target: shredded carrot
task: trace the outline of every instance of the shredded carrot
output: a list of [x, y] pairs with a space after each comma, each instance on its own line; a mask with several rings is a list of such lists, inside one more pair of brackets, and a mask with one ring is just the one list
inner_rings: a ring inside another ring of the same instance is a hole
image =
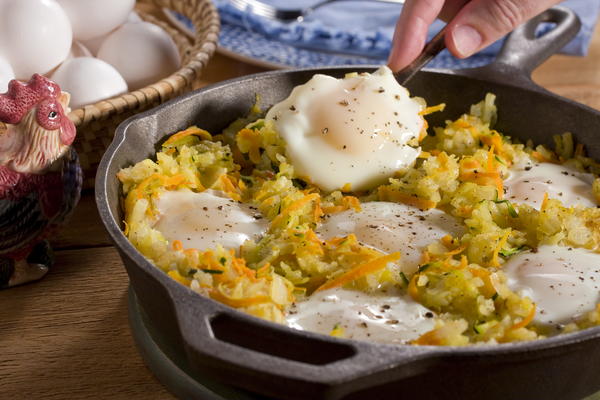
[[407, 289], [410, 296], [416, 301], [418, 300], [419, 294], [418, 289], [416, 283], [417, 280], [419, 275], [418, 273], [415, 273], [411, 278], [409, 282], [408, 289]]
[[497, 132], [493, 130], [493, 134], [491, 136], [485, 135], [486, 136], [481, 136], [481, 141], [486, 145], [491, 147], [493, 146], [496, 153], [500, 155], [504, 153], [503, 150], [503, 143], [501, 135]]
[[177, 270], [172, 270], [167, 273], [172, 279], [173, 279], [181, 284], [186, 285], [184, 286], [189, 286], [191, 282], [191, 280], [182, 276]]
[[386, 201], [393, 201], [402, 203], [414, 206], [422, 210], [427, 210], [435, 207], [438, 204], [435, 202], [430, 200], [419, 198], [418, 196], [404, 193], [390, 189], [389, 187], [383, 186], [379, 186], [378, 192], [380, 199]]
[[363, 264], [357, 266], [337, 277], [325, 283], [316, 289], [316, 291], [321, 291], [344, 285], [361, 277], [377, 271], [386, 267], [388, 263], [398, 260], [400, 257], [400, 252], [395, 252], [390, 254], [380, 257]]
[[466, 255], [461, 255], [461, 262], [459, 268], [462, 269], [467, 267], [468, 263], [468, 261]]
[[447, 247], [451, 247], [453, 244], [453, 240], [454, 240], [452, 236], [447, 234], [440, 239], [445, 246]]
[[316, 201], [320, 199], [320, 195], [317, 193], [313, 193], [308, 195], [307, 195], [300, 199], [295, 201], [283, 210], [280, 213], [272, 222], [271, 225], [274, 226], [281, 222], [284, 218], [292, 212], [302, 207], [306, 204], [312, 201]]
[[498, 267], [501, 265], [500, 264], [498, 260], [499, 253], [504, 245], [505, 245], [509, 237], [511, 232], [507, 231], [500, 239], [497, 244], [496, 248], [494, 249], [492, 259], [490, 263], [491, 267]]
[[431, 154], [435, 156], [439, 155], [441, 151], [437, 149], [432, 149], [430, 152]]
[[175, 240], [172, 242], [172, 246], [173, 250], [178, 251], [182, 251], [183, 249], [183, 245], [181, 241], [179, 240]]
[[475, 183], [482, 186], [495, 186], [498, 194], [498, 199], [502, 199], [504, 193], [503, 182], [498, 171], [488, 172], [476, 172], [460, 172], [460, 179], [466, 182], [470, 182]]
[[457, 120], [452, 124], [456, 127], [461, 128], [470, 128], [472, 125], [468, 122], [462, 119], [462, 118]]
[[528, 315], [521, 321], [511, 326], [510, 330], [514, 330], [525, 327], [532, 321], [535, 315], [536, 311], [536, 305], [535, 302], [532, 306], [530, 311]]
[[482, 166], [481, 165], [476, 159], [472, 158], [467, 158], [469, 159], [466, 159], [461, 162], [461, 166], [467, 169], [474, 169], [479, 168]]
[[451, 251], [446, 252], [445, 255], [447, 256], [451, 256], [459, 254], [463, 252], [467, 247], [467, 246], [468, 245], [464, 244], [460, 246]]
[[533, 151], [531, 154], [531, 156], [535, 159], [540, 162], [545, 162], [557, 164], [556, 160], [554, 159], [549, 159], [547, 158], [539, 152], [537, 151]]
[[212, 135], [208, 132], [195, 126], [192, 126], [184, 130], [176, 133], [170, 136], [163, 144], [163, 146], [167, 146], [184, 137], [192, 135], [198, 136], [202, 139], [207, 140], [212, 140]]
[[440, 104], [433, 106], [428, 107], [420, 111], [419, 114], [420, 115], [424, 116], [435, 112], [442, 111], [445, 109], [446, 104], [444, 103], [440, 103]]
[[487, 269], [473, 268], [469, 268], [469, 270], [474, 276], [478, 277], [482, 280], [484, 284], [483, 288], [483, 295], [489, 298], [493, 296], [497, 292], [491, 281], [490, 277], [490, 273]]
[[544, 196], [539, 210], [543, 212], [546, 208], [548, 203], [548, 193], [546, 192], [545, 191]]
[[411, 340], [411, 344], [418, 345], [431, 345], [438, 346], [442, 344], [443, 344], [443, 342], [437, 330], [434, 330], [427, 332], [422, 335], [418, 338], [412, 341]]
[[264, 274], [270, 269], [271, 265], [269, 262], [266, 263], [256, 271], [257, 275], [262, 275]]

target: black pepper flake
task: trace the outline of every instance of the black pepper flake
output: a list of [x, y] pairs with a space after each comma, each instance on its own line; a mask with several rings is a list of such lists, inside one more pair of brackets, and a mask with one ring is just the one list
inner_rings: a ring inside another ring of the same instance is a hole
[[349, 105], [348, 101], [344, 100], [341, 101], [337, 103], [342, 106], [347, 106]]
[[204, 206], [203, 209], [204, 211], [208, 211], [208, 207]]
[[529, 171], [533, 168], [531, 166], [527, 166], [523, 169], [526, 171]]
[[385, 90], [383, 87], [379, 87], [378, 92], [378, 93], [382, 93], [386, 91]]
[[322, 129], [322, 134], [327, 134], [329, 130], [326, 126], [325, 128]]
[[433, 318], [434, 316], [435, 315], [431, 312], [426, 312], [425, 315], [426, 318]]
[[293, 105], [289, 107], [289, 110], [294, 111], [296, 111], [296, 109], [294, 105]]

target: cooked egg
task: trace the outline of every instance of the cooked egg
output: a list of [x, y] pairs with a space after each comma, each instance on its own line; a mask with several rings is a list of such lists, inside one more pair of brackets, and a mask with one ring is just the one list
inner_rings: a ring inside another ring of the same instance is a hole
[[187, 191], [168, 191], [161, 194], [157, 204], [159, 216], [154, 228], [158, 230], [170, 241], [180, 240], [185, 248], [192, 248], [203, 250], [215, 247], [219, 244], [226, 248], [238, 250], [240, 245], [249, 239], [257, 239], [267, 230], [268, 224], [257, 209], [249, 205], [237, 202], [214, 190], [209, 190], [198, 193]]
[[408, 205], [389, 202], [363, 202], [361, 206], [362, 211], [348, 210], [330, 215], [316, 232], [325, 239], [337, 236], [345, 236], [353, 232], [360, 242], [385, 253], [401, 252], [400, 264], [403, 271], [408, 274], [412, 274], [417, 269], [421, 255], [426, 246], [446, 235], [457, 236], [463, 233], [464, 229], [458, 220], [440, 210], [434, 209], [423, 211]]
[[389, 68], [383, 67], [372, 74], [357, 74], [338, 79], [324, 75], [317, 74], [305, 84], [295, 87], [289, 97], [271, 108], [265, 118], [273, 122], [278, 132], [286, 143], [286, 153], [298, 174], [324, 190], [331, 191], [349, 184], [352, 190], [366, 190], [384, 182], [397, 171], [411, 166], [420, 152], [419, 148], [411, 147], [407, 143], [420, 135], [424, 122], [419, 113], [423, 108], [422, 104], [410, 97], [408, 91], [398, 84]]
[[508, 278], [507, 284], [514, 291], [530, 298], [536, 304], [537, 309], [534, 321], [544, 324], [563, 324], [568, 323], [582, 314], [595, 308], [596, 304], [600, 302], [600, 254], [584, 249], [545, 245], [539, 247], [536, 252], [527, 251], [514, 256], [508, 260], [503, 269]]
[[593, 174], [583, 173], [571, 167], [549, 163], [540, 163], [529, 161], [518, 164], [509, 170], [510, 174], [504, 185], [506, 190], [505, 198], [516, 203], [525, 203], [539, 210], [544, 197], [544, 193], [548, 193], [548, 198], [560, 200], [566, 206], [582, 205], [588, 207], [596, 207], [596, 202], [592, 192]]
[[367, 293], [337, 288], [315, 293], [305, 300], [294, 304], [290, 309], [287, 319], [288, 326], [301, 330], [305, 330], [325, 334], [329, 334], [337, 324], [343, 331], [343, 337], [358, 340], [366, 340], [383, 343], [402, 344], [417, 338], [426, 332], [434, 328], [434, 313], [416, 302], [409, 297], [398, 292], [384, 292]]

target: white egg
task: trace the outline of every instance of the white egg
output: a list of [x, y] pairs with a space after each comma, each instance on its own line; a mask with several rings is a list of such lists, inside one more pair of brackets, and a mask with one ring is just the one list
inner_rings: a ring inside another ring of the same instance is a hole
[[268, 228], [268, 222], [264, 220], [256, 208], [244, 203], [239, 203], [225, 196], [220, 192], [209, 190], [198, 193], [187, 191], [169, 191], [161, 194], [157, 204], [157, 208], [160, 216], [154, 228], [158, 230], [170, 241], [180, 240], [185, 248], [194, 248], [200, 250], [214, 248], [219, 244], [226, 248], [237, 250], [246, 240], [259, 238]]
[[127, 84], [117, 71], [110, 65], [101, 60], [90, 57], [78, 57], [66, 61], [52, 74], [51, 79], [55, 81], [63, 90], [70, 93], [71, 97], [71, 108], [78, 108], [102, 100], [119, 95], [128, 91]]
[[325, 239], [354, 233], [360, 242], [386, 253], [399, 251], [401, 255], [400, 264], [403, 271], [408, 274], [414, 273], [418, 267], [421, 255], [426, 246], [446, 235], [450, 235], [454, 237], [461, 235], [465, 230], [458, 220], [440, 210], [434, 209], [423, 211], [408, 205], [389, 202], [362, 202], [361, 207], [362, 211], [348, 210], [330, 215], [317, 230], [318, 234]]
[[592, 191], [593, 175], [588, 173], [583, 173], [571, 167], [549, 163], [540, 163], [529, 161], [517, 164], [509, 170], [510, 174], [504, 185], [506, 190], [505, 198], [516, 203], [525, 203], [539, 210], [544, 197], [544, 193], [548, 193], [548, 198], [560, 200], [566, 206], [573, 206], [577, 204], [588, 207], [596, 207], [596, 201]]
[[383, 67], [372, 74], [364, 73], [339, 79], [317, 74], [305, 84], [295, 87], [289, 97], [271, 108], [265, 118], [274, 122], [278, 132], [286, 143], [286, 152], [297, 173], [326, 191], [338, 189], [349, 183], [352, 190], [366, 190], [384, 182], [397, 171], [412, 165], [421, 149], [408, 146], [407, 142], [419, 135], [423, 127], [423, 119], [418, 113], [424, 108], [419, 102], [410, 98], [407, 90], [398, 84], [389, 68]]
[[73, 37], [78, 40], [88, 40], [106, 34], [125, 22], [133, 9], [135, 4], [135, 0], [57, 0], [63, 8], [68, 16], [71, 22], [73, 30]]
[[8, 84], [11, 80], [15, 78], [15, 76], [11, 66], [8, 62], [8, 60], [0, 55], [0, 93], [5, 93], [8, 89]]
[[72, 31], [68, 17], [58, 3], [53, 0], [8, 0], [3, 3], [0, 15], [0, 47], [10, 63], [17, 78], [27, 80], [35, 73], [45, 74], [66, 59], [71, 48], [72, 38]]
[[73, 41], [71, 49], [68, 58], [87, 57], [93, 57], [93, 54], [87, 49], [85, 45], [78, 41]]
[[337, 323], [344, 329], [344, 337], [357, 340], [366, 340], [383, 343], [403, 344], [415, 339], [434, 328], [434, 313], [416, 302], [409, 297], [400, 293], [392, 292], [383, 293], [379, 292], [367, 293], [337, 288], [314, 293], [306, 299], [293, 305], [286, 319], [288, 326], [301, 330], [311, 331], [328, 335]]
[[174, 72], [179, 68], [180, 62], [178, 51], [176, 46], [172, 39], [166, 32], [156, 25], [146, 22], [127, 23], [108, 36], [101, 46], [98, 52], [98, 57], [114, 66], [122, 75], [132, 91], [156, 82]]
[[508, 286], [514, 291], [530, 298], [536, 305], [536, 314], [533, 321], [544, 324], [564, 324], [570, 322], [583, 313], [593, 310], [600, 301], [600, 254], [583, 249], [544, 245], [539, 247], [535, 253], [529, 251], [518, 254], [512, 257], [504, 264], [503, 269], [508, 278]]
[[143, 22], [142, 18], [140, 16], [137, 12], [133, 11], [129, 13], [127, 17], [126, 22], [133, 22], [131, 23]]

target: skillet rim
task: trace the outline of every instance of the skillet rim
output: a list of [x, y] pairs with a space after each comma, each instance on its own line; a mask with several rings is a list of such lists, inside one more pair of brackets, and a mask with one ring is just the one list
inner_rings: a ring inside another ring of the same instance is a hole
[[[257, 79], [271, 79], [275, 77], [309, 72], [318, 73], [327, 73], [327, 71], [350, 72], [375, 69], [379, 66], [338, 66], [336, 67], [314, 67], [262, 72], [211, 84], [169, 101], [152, 109], [128, 118], [116, 130], [114, 139], [107, 149], [99, 166], [96, 178], [96, 201], [102, 222], [118, 248], [127, 254], [129, 258], [166, 288], [172, 297], [190, 295], [208, 302], [220, 312], [234, 312], [237, 318], [251, 322], [255, 325], [261, 325], [284, 334], [292, 334], [322, 341], [347, 344], [358, 349], [372, 347], [388, 351], [400, 348], [424, 349], [426, 358], [441, 356], [446, 357], [493, 356], [515, 354], [524, 354], [565, 347], [570, 344], [576, 344], [600, 339], [600, 326], [594, 327], [537, 340], [494, 344], [478, 344], [466, 346], [425, 346], [389, 344], [330, 337], [319, 333], [301, 331], [247, 314], [196, 293], [189, 288], [175, 282], [155, 266], [136, 249], [123, 234], [110, 209], [107, 188], [109, 180], [108, 171], [114, 157], [127, 138], [129, 126], [136, 122], [158, 115], [165, 109], [210, 91]], [[425, 69], [425, 73], [457, 75], [476, 80], [487, 81], [476, 74], [483, 69], [479, 68], [472, 70]], [[586, 112], [592, 112], [600, 116], [599, 111], [552, 93], [532, 83], [538, 90], [531, 87], [525, 89], [576, 105]], [[522, 85], [503, 82], [506, 86], [522, 88]], [[476, 76], [471, 75], [474, 71]]]

